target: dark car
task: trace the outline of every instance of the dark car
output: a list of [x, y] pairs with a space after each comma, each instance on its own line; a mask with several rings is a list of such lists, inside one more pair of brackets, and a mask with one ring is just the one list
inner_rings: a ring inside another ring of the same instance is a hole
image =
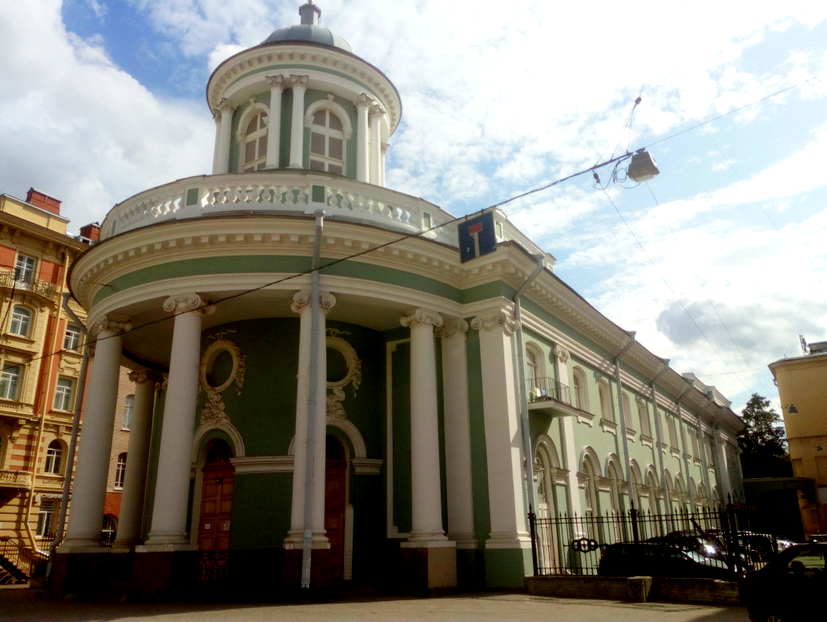
[[705, 557], [694, 551], [685, 551], [675, 546], [659, 543], [625, 543], [609, 545], [604, 549], [598, 568], [598, 576], [653, 576], [658, 577], [713, 578], [732, 581], [738, 578], [721, 561]]
[[725, 550], [720, 541], [711, 537], [705, 537], [692, 531], [674, 531], [666, 534], [667, 535], [652, 537], [643, 542], [659, 543], [674, 546], [686, 551], [694, 551], [704, 557], [726, 562]]
[[747, 573], [745, 581], [745, 601], [750, 619], [754, 622], [794, 622], [800, 620], [812, 620], [818, 617], [817, 612], [823, 608], [824, 595], [827, 590], [827, 571], [824, 566], [827, 555], [827, 543], [809, 543], [792, 546], [782, 551], [772, 559], [761, 569]]

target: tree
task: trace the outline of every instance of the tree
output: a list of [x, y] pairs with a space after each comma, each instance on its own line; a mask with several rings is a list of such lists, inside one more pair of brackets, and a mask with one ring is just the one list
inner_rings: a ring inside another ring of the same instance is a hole
[[744, 478], [773, 477], [792, 476], [790, 460], [786, 445], [785, 431], [780, 417], [770, 405], [770, 401], [754, 392], [742, 412], [742, 417], [746, 426], [738, 435], [739, 445], [742, 451], [741, 461]]

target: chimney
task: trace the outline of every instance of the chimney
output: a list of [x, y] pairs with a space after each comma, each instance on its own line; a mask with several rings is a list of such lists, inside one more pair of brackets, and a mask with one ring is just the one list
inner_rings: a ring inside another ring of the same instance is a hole
[[48, 196], [32, 188], [30, 188], [27, 193], [26, 202], [37, 207], [56, 215], [60, 215], [60, 209], [61, 201]]
[[299, 13], [301, 17], [301, 25], [308, 25], [317, 26], [318, 24], [321, 13], [320, 9], [312, 3], [312, 0], [308, 0], [308, 2], [299, 8]]
[[88, 224], [80, 228], [80, 236], [87, 239], [93, 243], [98, 243], [100, 236], [100, 225], [96, 222], [97, 223]]

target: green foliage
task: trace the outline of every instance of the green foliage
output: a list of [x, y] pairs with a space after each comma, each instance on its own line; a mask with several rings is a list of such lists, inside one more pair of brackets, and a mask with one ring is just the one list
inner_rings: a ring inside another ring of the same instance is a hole
[[747, 403], [741, 415], [747, 427], [738, 434], [739, 445], [742, 451], [741, 461], [744, 478], [775, 477], [792, 476], [790, 460], [787, 451], [785, 433], [780, 417], [770, 405], [770, 401], [755, 393]]

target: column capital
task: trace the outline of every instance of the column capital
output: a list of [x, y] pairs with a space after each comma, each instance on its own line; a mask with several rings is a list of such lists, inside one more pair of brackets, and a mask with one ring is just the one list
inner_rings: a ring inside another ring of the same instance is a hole
[[557, 357], [560, 363], [566, 364], [570, 358], [570, 353], [568, 349], [558, 344], [554, 346], [554, 353]]
[[[305, 309], [309, 309], [311, 300], [310, 292], [300, 291], [294, 294], [290, 309], [295, 313], [301, 314]], [[320, 292], [319, 301], [322, 311], [326, 314], [336, 305], [336, 299], [334, 295], [328, 292]]]
[[163, 306], [164, 310], [168, 312], [183, 313], [203, 309], [205, 314], [209, 314], [214, 312], [214, 307], [208, 307], [206, 302], [197, 294], [193, 293], [189, 294], [184, 294], [170, 297], [164, 301]]
[[104, 316], [95, 322], [90, 329], [90, 333], [95, 336], [96, 336], [105, 330], [117, 334], [123, 333], [131, 330], [132, 326], [128, 318], [118, 316], [111, 315], [107, 316]]
[[222, 98], [218, 105], [217, 109], [217, 113], [232, 112], [238, 107], [234, 103], [229, 100], [225, 98]]
[[139, 371], [141, 372], [131, 371], [128, 374], [129, 380], [139, 385], [147, 383], [156, 383], [162, 381], [163, 379], [162, 375], [158, 372], [150, 370]]
[[308, 80], [309, 76], [305, 75], [294, 75], [290, 74], [290, 82], [293, 89], [300, 88], [305, 89], [307, 88]]
[[442, 326], [443, 320], [439, 313], [425, 309], [419, 308], [414, 310], [410, 310], [407, 315], [401, 317], [400, 320], [401, 324], [406, 327], [412, 327], [418, 324], [428, 324], [437, 327]]
[[465, 335], [469, 329], [469, 324], [464, 320], [460, 320], [458, 321], [452, 322], [436, 329], [435, 332], [436, 336], [443, 338], [448, 338]]
[[386, 113], [380, 104], [376, 103], [371, 103], [369, 110], [370, 117], [380, 117]]
[[510, 311], [500, 310], [492, 313], [475, 317], [471, 322], [471, 328], [478, 331], [483, 330], [490, 331], [500, 327], [507, 336], [511, 336], [516, 331], [516, 323]]
[[365, 93], [361, 93], [353, 102], [358, 108], [367, 108], [374, 104], [375, 100], [371, 97]]
[[271, 89], [274, 88], [278, 88], [282, 89], [286, 86], [285, 79], [285, 75], [277, 75], [273, 76], [266, 76], [266, 79]]

